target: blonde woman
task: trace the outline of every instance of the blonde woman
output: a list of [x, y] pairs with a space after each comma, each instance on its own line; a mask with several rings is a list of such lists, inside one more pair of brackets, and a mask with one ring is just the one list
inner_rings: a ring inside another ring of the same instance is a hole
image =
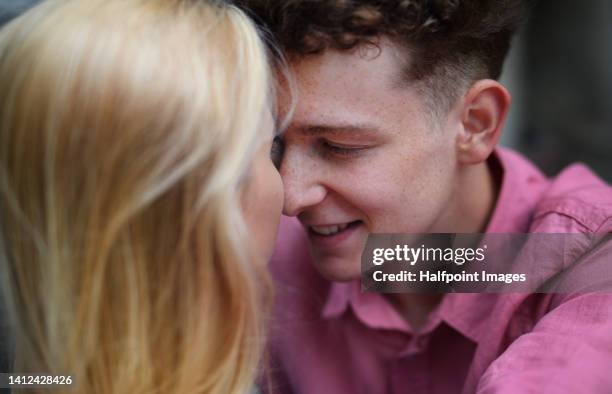
[[265, 263], [271, 252], [282, 205], [282, 184], [269, 156], [273, 133], [270, 75], [262, 43], [248, 19], [233, 7], [200, 0], [53, 0], [45, 2], [5, 26], [0, 34], [0, 202], [2, 287], [7, 311], [1, 318], [12, 323], [14, 373], [72, 374], [75, 384], [67, 393], [232, 393], [249, 391], [260, 363], [267, 282]]

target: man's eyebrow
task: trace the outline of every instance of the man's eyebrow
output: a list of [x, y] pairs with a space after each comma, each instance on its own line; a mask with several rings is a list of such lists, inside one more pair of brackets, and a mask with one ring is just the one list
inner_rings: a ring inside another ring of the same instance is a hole
[[343, 134], [347, 133], [366, 134], [377, 132], [379, 130], [375, 126], [366, 124], [304, 124], [294, 126], [294, 130], [307, 135], [332, 134]]

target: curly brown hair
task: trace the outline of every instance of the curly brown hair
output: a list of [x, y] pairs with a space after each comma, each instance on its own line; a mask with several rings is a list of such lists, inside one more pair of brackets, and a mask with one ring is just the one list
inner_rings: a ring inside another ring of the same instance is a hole
[[526, 0], [260, 0], [237, 0], [238, 5], [244, 8], [271, 33], [284, 52], [294, 56], [305, 56], [319, 54], [329, 49], [350, 50], [365, 44], [376, 45], [377, 37], [388, 37], [410, 53], [412, 61], [404, 67], [403, 73], [406, 81], [416, 80], [425, 82], [426, 90], [434, 94], [436, 103], [441, 101], [449, 106], [454, 101], [459, 86], [484, 78], [499, 78], [504, 60], [509, 49], [512, 36], [523, 18]]

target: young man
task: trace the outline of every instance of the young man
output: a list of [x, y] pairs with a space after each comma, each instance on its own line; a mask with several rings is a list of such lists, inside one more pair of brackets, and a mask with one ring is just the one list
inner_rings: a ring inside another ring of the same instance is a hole
[[[285, 186], [285, 215], [297, 218], [284, 220], [272, 265], [278, 280], [277, 308], [271, 337], [274, 373], [272, 388], [281, 393], [509, 393], [612, 392], [612, 297], [604, 294], [512, 294], [385, 295], [360, 292], [360, 256], [369, 233], [525, 233], [530, 232], [579, 233], [612, 232], [612, 190], [583, 166], [572, 166], [550, 181], [519, 154], [495, 147], [511, 100], [507, 91], [497, 80], [523, 7], [519, 1], [365, 1], [253, 0], [244, 2], [275, 36], [286, 56], [297, 87], [291, 123], [281, 138], [284, 152], [280, 170]], [[280, 100], [281, 112], [289, 112], [292, 102], [285, 93]], [[597, 251], [600, 259], [612, 256], [611, 244]]]

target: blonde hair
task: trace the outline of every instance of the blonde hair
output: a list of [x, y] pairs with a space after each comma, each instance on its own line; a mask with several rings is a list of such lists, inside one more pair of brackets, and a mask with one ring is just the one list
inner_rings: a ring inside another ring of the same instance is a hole
[[267, 278], [264, 265], [253, 262], [240, 203], [253, 153], [263, 139], [260, 129], [270, 106], [270, 76], [264, 48], [251, 22], [234, 7], [205, 1], [173, 0], [53, 0], [45, 2], [8, 24], [0, 33], [0, 220], [4, 253], [0, 257], [4, 294], [15, 342], [14, 372], [73, 373], [75, 386], [69, 393], [235, 393], [250, 389], [261, 357]]

